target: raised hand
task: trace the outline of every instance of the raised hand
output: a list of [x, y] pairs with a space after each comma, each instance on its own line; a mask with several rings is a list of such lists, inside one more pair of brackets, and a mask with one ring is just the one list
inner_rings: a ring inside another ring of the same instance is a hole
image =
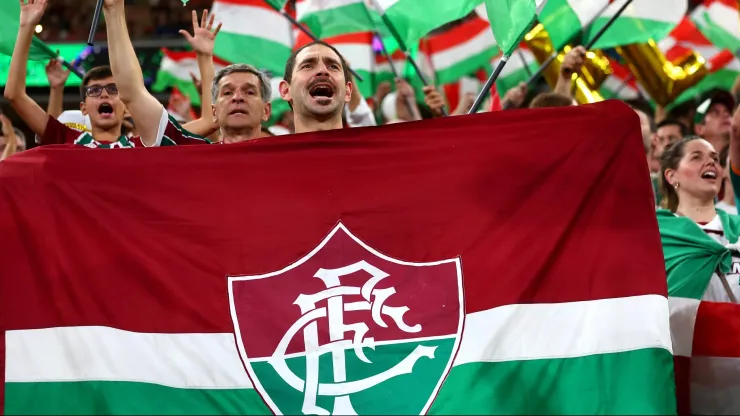
[[65, 70], [59, 60], [54, 59], [50, 60], [46, 67], [46, 73], [48, 81], [49, 81], [50, 87], [55, 88], [63, 87], [68, 79], [70, 72], [69, 70]]
[[21, 26], [30, 26], [35, 27], [40, 21], [47, 7], [48, 0], [27, 0], [27, 4], [24, 0], [20, 0], [20, 18], [19, 22]]
[[214, 49], [215, 39], [222, 26], [220, 23], [213, 31], [213, 27], [215, 15], [211, 14], [209, 19], [209, 11], [204, 9], [200, 23], [198, 21], [197, 11], [192, 11], [193, 35], [184, 30], [180, 30], [179, 33], [183, 35], [190, 44], [196, 53], [208, 55], [212, 55]]
[[569, 51], [565, 56], [563, 61], [561, 65], [561, 76], [568, 78], [575, 72], [579, 72], [585, 61], [587, 50], [582, 46], [577, 46]]

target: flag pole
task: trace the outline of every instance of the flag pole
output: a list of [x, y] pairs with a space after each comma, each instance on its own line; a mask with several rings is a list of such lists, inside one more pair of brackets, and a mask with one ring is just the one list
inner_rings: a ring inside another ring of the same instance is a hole
[[[381, 49], [381, 53], [385, 56], [389, 63], [389, 65], [395, 79], [400, 79], [401, 77], [398, 71], [393, 62], [392, 57], [387, 51], [382, 40], [382, 38], [378, 32], [374, 30], [373, 35], [378, 39]], [[412, 97], [406, 97], [407, 104], [409, 107], [409, 109], [414, 109], [414, 104]], [[380, 103], [377, 104], [380, 105]]]
[[486, 82], [476, 99], [468, 114], [472, 114], [477, 112], [489, 91], [503, 69], [509, 58], [510, 57], [506, 55], [502, 55], [502, 57], [491, 75]]
[[623, 80], [619, 86], [614, 92], [615, 96], [618, 96], [619, 94], [629, 83], [631, 81], [635, 78], [633, 74], [629, 74], [629, 76]]
[[[407, 61], [411, 64], [415, 72], [424, 86], [428, 86], [429, 84], [426, 78], [418, 65], [408, 52], [407, 46], [388, 17], [382, 12], [383, 8], [378, 4], [377, 0], [371, 0], [374, 7], [380, 15], [382, 20], [392, 35], [398, 43], [399, 47], [403, 52]], [[445, 107], [442, 107], [442, 112], [444, 116], [448, 116], [448, 113]]]
[[98, 25], [102, 8], [105, 0], [98, 0], [96, 6], [94, 10], [94, 14], [92, 23], [87, 43], [89, 46], [93, 46], [95, 33], [97, 32]]
[[[543, 62], [535, 73], [530, 76], [526, 83], [529, 85], [537, 81], [550, 64], [557, 58], [558, 51], [555, 51]], [[633, 0], [628, 0], [623, 6], [601, 30], [592, 40], [592, 43], [599, 39], [603, 33], [613, 22], [612, 20], [620, 15], [626, 7]], [[589, 21], [587, 27], [594, 23], [597, 18], [607, 10], [611, 3], [611, 1], [603, 6], [601, 10]], [[586, 51], [591, 48], [586, 47]]]
[[[291, 16], [284, 10], [277, 9], [268, 1], [265, 2], [275, 10], [285, 17], [288, 21], [305, 34], [311, 38], [311, 39], [316, 42], [321, 40], [317, 37], [310, 31]], [[348, 68], [352, 75], [361, 82], [364, 82], [364, 79], [351, 68]]]
[[[584, 47], [586, 51], [590, 50], [616, 20], [626, 9], [632, 2], [634, 0], [626, 0], [625, 2], [609, 20], [605, 24], [596, 34]], [[573, 87], [574, 91], [576, 87], [574, 83]], [[576, 79], [578, 76], [576, 74]]]
[[523, 53], [521, 48], [517, 48], [516, 51], [519, 58], [522, 63], [524, 69], [528, 76], [532, 77], [532, 72], [527, 64], [526, 59]]

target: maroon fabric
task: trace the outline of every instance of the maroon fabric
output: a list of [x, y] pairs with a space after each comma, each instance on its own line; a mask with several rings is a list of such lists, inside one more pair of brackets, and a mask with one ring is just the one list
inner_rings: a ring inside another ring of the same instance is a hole
[[674, 356], [674, 370], [676, 386], [677, 404], [678, 416], [691, 416], [690, 388], [691, 357], [680, 356]]
[[[227, 146], [140, 148], [94, 152], [71, 146], [47, 146], [20, 153], [0, 165], [0, 330], [99, 324], [138, 332], [183, 333], [233, 332], [227, 276], [258, 275], [278, 271], [308, 255], [339, 222], [378, 253], [407, 262], [435, 262], [459, 257], [462, 267], [466, 314], [514, 303], [549, 303], [666, 293], [666, 280], [652, 192], [637, 115], [621, 102], [606, 102], [587, 106], [489, 113], [375, 127], [266, 138]], [[265, 312], [279, 307], [264, 299]], [[4, 349], [0, 369], [4, 375]]]
[[[42, 145], [67, 144], [74, 144], [77, 139], [85, 133], [67, 126], [51, 116], [49, 115], [44, 133], [40, 139]], [[129, 139], [134, 145], [139, 147], [143, 146], [139, 136]]]

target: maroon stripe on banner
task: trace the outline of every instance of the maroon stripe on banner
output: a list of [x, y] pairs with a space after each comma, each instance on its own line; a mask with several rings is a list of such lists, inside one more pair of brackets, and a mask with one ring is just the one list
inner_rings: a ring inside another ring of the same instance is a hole
[[[467, 313], [515, 303], [555, 303], [666, 293], [666, 279], [653, 199], [637, 115], [623, 103], [610, 101], [585, 106], [498, 112], [385, 126], [276, 137], [227, 146], [188, 146], [100, 151], [74, 147], [46, 146], [23, 152], [0, 164], [0, 214], [0, 265], [0, 318], [6, 330], [81, 325], [109, 326], [137, 332], [233, 332], [226, 275], [257, 275], [279, 271], [306, 256], [341, 221], [358, 239], [384, 255], [408, 262], [431, 262], [461, 258]], [[265, 317], [280, 316], [306, 288], [277, 284], [274, 290], [254, 297], [264, 304]], [[120, 175], [89, 175], [101, 171], [126, 172]]]
[[693, 356], [726, 357], [740, 357], [740, 337], [730, 334], [740, 334], [740, 305], [729, 303], [707, 302], [702, 301], [699, 306], [694, 330], [693, 347]]
[[690, 388], [691, 357], [680, 356], [674, 356], [674, 373], [676, 385], [677, 404], [678, 416], [691, 416]]

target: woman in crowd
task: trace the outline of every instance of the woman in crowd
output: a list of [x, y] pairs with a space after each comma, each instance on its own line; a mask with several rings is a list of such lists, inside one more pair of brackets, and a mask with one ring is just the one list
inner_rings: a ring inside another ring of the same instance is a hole
[[740, 231], [740, 217], [715, 208], [715, 201], [722, 184], [723, 170], [719, 162], [719, 155], [710, 143], [698, 137], [688, 137], [669, 146], [661, 157], [661, 192], [663, 196], [662, 208], [657, 212], [667, 270], [669, 295], [678, 297], [720, 302], [735, 302], [740, 295], [738, 276], [731, 266], [734, 261], [740, 262], [736, 245]]
[[[697, 137], [688, 137], [670, 145], [662, 155], [660, 166], [663, 207], [657, 213], [667, 274], [671, 329], [672, 333], [685, 334], [688, 321], [692, 332], [697, 316], [698, 301], [721, 313], [710, 313], [713, 324], [725, 327], [734, 320], [724, 305], [732, 308], [740, 295], [738, 243], [740, 232], [740, 216], [729, 214], [714, 205], [722, 184], [723, 172], [717, 152], [709, 142]], [[735, 364], [709, 358], [695, 360], [690, 358], [696, 341], [693, 332], [690, 336], [674, 338], [675, 368], [679, 414], [740, 414], [740, 401], [734, 393], [740, 374]], [[721, 337], [732, 336], [723, 333]]]

